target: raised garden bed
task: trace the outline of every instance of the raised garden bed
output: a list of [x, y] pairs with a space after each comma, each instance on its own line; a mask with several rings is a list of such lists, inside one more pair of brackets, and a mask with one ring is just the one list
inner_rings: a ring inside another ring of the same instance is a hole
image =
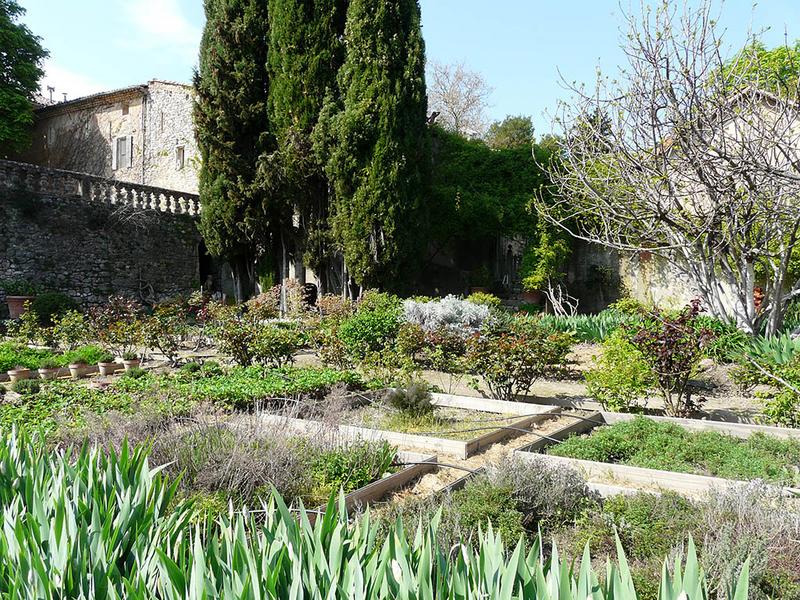
[[[752, 479], [762, 479], [769, 483], [791, 489], [800, 484], [800, 431], [773, 427], [658, 417], [653, 418], [595, 412], [551, 434], [549, 440], [540, 440], [517, 450], [516, 454], [524, 459], [537, 455], [551, 462], [575, 468], [604, 486], [611, 486], [608, 492], [624, 492], [626, 487], [675, 490], [682, 493], [695, 494], [717, 487], [728, 487]], [[553, 440], [564, 440], [560, 445]]]
[[[259, 418], [271, 427], [287, 427], [307, 433], [324, 430], [332, 430], [350, 439], [385, 440], [393, 444], [447, 454], [466, 459], [498, 441], [523, 435], [536, 423], [547, 419], [560, 412], [560, 408], [523, 405], [518, 403], [493, 400], [483, 404], [481, 399], [435, 394], [432, 403], [441, 409], [438, 423], [427, 418], [419, 423], [419, 427], [409, 427], [407, 419], [398, 423], [400, 431], [379, 428], [375, 425], [392, 425], [392, 420], [381, 420], [388, 414], [380, 408], [346, 411], [336, 415], [334, 420], [295, 417], [266, 413], [260, 413]], [[372, 426], [363, 426], [364, 420]], [[425, 430], [425, 434], [412, 432]], [[448, 430], [459, 432], [447, 434]], [[352, 424], [360, 421], [362, 425]]]

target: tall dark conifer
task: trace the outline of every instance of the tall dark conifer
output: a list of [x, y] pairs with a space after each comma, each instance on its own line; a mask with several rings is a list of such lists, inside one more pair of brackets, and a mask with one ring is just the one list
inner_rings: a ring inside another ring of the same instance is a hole
[[271, 227], [264, 191], [257, 181], [258, 157], [274, 148], [267, 108], [269, 85], [267, 69], [267, 40], [269, 29], [266, 0], [205, 0], [206, 23], [200, 47], [199, 66], [194, 78], [196, 97], [194, 116], [197, 140], [202, 159], [199, 183], [201, 201], [203, 209], [200, 227], [210, 252], [227, 260], [233, 269], [237, 300], [241, 301], [252, 293], [254, 281], [254, 262], [260, 248], [268, 247]]
[[358, 285], [397, 289], [408, 279], [424, 240], [425, 221], [423, 200], [429, 167], [429, 141], [426, 120], [425, 50], [420, 27], [420, 10], [417, 0], [351, 0], [347, 13], [345, 62], [339, 72], [340, 102], [335, 110], [329, 106], [324, 110], [322, 127], [329, 131], [332, 141], [326, 170], [335, 189], [332, 214], [333, 233], [344, 254], [349, 274]]
[[264, 174], [269, 170], [277, 172], [269, 178], [279, 182], [287, 203], [299, 216], [299, 228], [291, 234], [292, 252], [304, 255], [305, 262], [318, 273], [324, 288], [329, 288], [328, 276], [330, 267], [331, 251], [327, 221], [328, 211], [328, 184], [321, 161], [313, 148], [312, 135], [326, 97], [338, 97], [336, 75], [342, 63], [344, 51], [343, 39], [347, 0], [269, 0], [270, 24], [269, 49], [269, 72], [270, 80], [269, 111], [278, 145], [276, 154], [264, 164]]

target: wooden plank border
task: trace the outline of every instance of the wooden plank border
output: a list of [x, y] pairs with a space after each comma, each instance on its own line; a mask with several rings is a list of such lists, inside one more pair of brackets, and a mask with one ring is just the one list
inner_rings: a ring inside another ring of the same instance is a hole
[[434, 452], [439, 452], [465, 459], [475, 454], [481, 449], [503, 440], [521, 436], [533, 424], [554, 416], [561, 410], [554, 407], [549, 411], [521, 418], [510, 423], [507, 428], [500, 428], [470, 440], [457, 440], [346, 425], [336, 424], [326, 424], [320, 421], [299, 419], [266, 413], [260, 413], [257, 417], [264, 424], [276, 427], [288, 427], [303, 434], [310, 434], [328, 428], [349, 439], [384, 440], [393, 444]]
[[[787, 428], [765, 425], [727, 422], [721, 421], [646, 415], [647, 418], [664, 423], [671, 423], [693, 431], [715, 431], [741, 438], [746, 438], [755, 433], [761, 433], [783, 439], [796, 438], [800, 439], [800, 429]], [[611, 424], [633, 420], [637, 416], [632, 414], [601, 411], [602, 416], [606, 423]]]
[[[438, 467], [438, 461], [437, 456], [405, 451], [398, 451], [396, 457], [397, 462], [409, 462], [420, 463], [405, 466], [399, 471], [385, 478], [375, 481], [349, 493], [345, 497], [345, 504], [348, 510], [355, 508], [361, 508], [381, 499], [390, 493], [401, 488], [417, 478], [427, 473], [435, 471]], [[324, 512], [326, 506], [324, 505], [315, 510]]]

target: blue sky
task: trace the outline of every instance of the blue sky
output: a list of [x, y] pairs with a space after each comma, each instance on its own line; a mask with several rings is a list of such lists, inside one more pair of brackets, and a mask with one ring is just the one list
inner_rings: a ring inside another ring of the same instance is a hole
[[[549, 131], [549, 120], [543, 113], [567, 95], [561, 84], [561, 75], [568, 81], [592, 82], [598, 63], [604, 71], [613, 72], [622, 59], [618, 46], [621, 21], [618, 0], [421, 0], [424, 33], [428, 58], [443, 62], [463, 62], [483, 75], [493, 89], [489, 114], [496, 119], [512, 113], [533, 115], [538, 134]], [[64, 91], [69, 98], [146, 81], [155, 78], [189, 82], [203, 24], [202, 0], [19, 0], [28, 11], [25, 21], [50, 50], [45, 85], [55, 86], [58, 99]], [[769, 28], [764, 38], [771, 46], [782, 42], [786, 31], [790, 40], [800, 37], [800, 0], [762, 0], [754, 5], [752, 0], [729, 0], [723, 5], [721, 22], [726, 29], [725, 41], [732, 46], [740, 46], [748, 31]]]

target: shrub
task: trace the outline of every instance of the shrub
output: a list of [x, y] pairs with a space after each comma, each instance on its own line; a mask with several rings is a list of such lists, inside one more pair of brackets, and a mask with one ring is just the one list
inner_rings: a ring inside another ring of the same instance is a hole
[[39, 379], [23, 379], [14, 382], [11, 387], [11, 390], [23, 396], [28, 396], [38, 394], [41, 389], [41, 385]]
[[322, 318], [331, 319], [335, 321], [340, 321], [352, 315], [355, 310], [354, 304], [349, 300], [340, 295], [332, 294], [324, 294], [317, 299], [317, 306]]
[[62, 362], [56, 357], [55, 356], [51, 357], [43, 358], [39, 365], [39, 369], [47, 369], [51, 370], [60, 368]]
[[479, 539], [477, 533], [480, 527], [484, 530], [490, 525], [500, 535], [507, 544], [511, 545], [524, 536], [523, 515], [517, 508], [513, 490], [509, 487], [496, 485], [490, 482], [486, 478], [480, 477], [468, 481], [464, 489], [454, 492], [452, 500], [453, 505], [450, 510], [454, 512], [462, 529], [473, 534], [474, 539]]
[[344, 320], [338, 330], [338, 336], [342, 343], [345, 351], [352, 360], [359, 361], [364, 359], [368, 354], [380, 351], [393, 345], [400, 325], [399, 312], [396, 308], [390, 307], [366, 308], [360, 307], [356, 314]]
[[356, 441], [341, 446], [314, 452], [310, 468], [315, 487], [312, 493], [312, 501], [323, 503], [340, 489], [346, 494], [379, 479], [393, 471], [392, 467], [396, 454], [396, 449], [385, 441], [379, 442]]
[[457, 333], [461, 333], [464, 337], [479, 330], [484, 323], [489, 319], [490, 311], [487, 305], [460, 299], [451, 295], [437, 301], [423, 303], [410, 300], [404, 301], [403, 308], [404, 318], [406, 322], [418, 325], [428, 332], [450, 329]]
[[760, 421], [766, 424], [785, 427], [800, 428], [800, 396], [794, 390], [786, 388], [780, 391], [772, 397], [766, 400], [762, 409]]
[[466, 299], [466, 301], [477, 305], [485, 306], [491, 309], [496, 309], [500, 308], [502, 303], [500, 298], [492, 294], [484, 292], [472, 292]]
[[690, 380], [696, 373], [705, 348], [713, 337], [712, 332], [697, 326], [697, 318], [701, 310], [700, 301], [696, 299], [679, 314], [668, 314], [657, 310], [651, 313], [646, 321], [635, 330], [629, 328], [631, 343], [639, 350], [650, 370], [664, 401], [666, 414], [673, 416], [685, 416], [694, 410], [688, 386]]
[[488, 481], [496, 486], [510, 489], [515, 502], [515, 508], [523, 514], [523, 524], [528, 531], [535, 531], [540, 528], [545, 529], [554, 529], [571, 523], [589, 507], [594, 505], [597, 500], [595, 494], [590, 491], [584, 478], [575, 470], [561, 466], [555, 466], [545, 460], [532, 456], [533, 460], [514, 458], [500, 462], [489, 462], [486, 467], [486, 476]]
[[87, 340], [89, 336], [89, 326], [83, 314], [74, 310], [70, 310], [54, 318], [53, 325], [53, 337], [61, 349], [68, 351], [72, 350]]
[[567, 334], [551, 333], [530, 318], [519, 317], [512, 320], [508, 328], [489, 328], [484, 333], [474, 335], [468, 339], [466, 360], [472, 373], [482, 376], [493, 397], [506, 400], [513, 400], [516, 396], [526, 394], [534, 382], [545, 374], [555, 372], [563, 368], [573, 339]]
[[77, 302], [67, 295], [57, 292], [45, 292], [47, 293], [38, 294], [32, 302], [30, 308], [36, 315], [41, 326], [46, 327], [52, 326], [57, 318], [71, 311], [75, 311], [78, 306]]
[[593, 358], [593, 366], [585, 374], [588, 394], [600, 402], [605, 410], [621, 412], [631, 412], [638, 408], [638, 402], [655, 383], [651, 370], [639, 351], [628, 339], [624, 332], [618, 330], [603, 342], [601, 355]]
[[125, 370], [121, 377], [134, 380], [136, 379], [140, 379], [145, 377], [149, 374], [146, 370], [140, 367], [132, 367], [129, 369]]
[[142, 331], [141, 322], [142, 308], [140, 304], [133, 300], [119, 296], [112, 296], [106, 304], [95, 307], [90, 310], [89, 317], [91, 335], [95, 339], [110, 352], [119, 356], [132, 349], [141, 342]]
[[280, 286], [276, 286], [266, 292], [262, 293], [247, 301], [245, 305], [249, 315], [256, 320], [265, 320], [274, 319], [280, 316]]
[[160, 351], [174, 367], [177, 363], [177, 356], [182, 340], [188, 333], [188, 315], [182, 303], [173, 301], [156, 304], [154, 308], [152, 314], [145, 319], [142, 324], [142, 338], [145, 345]]
[[253, 338], [251, 342], [250, 350], [253, 361], [267, 367], [281, 367], [291, 363], [295, 351], [302, 347], [304, 339], [300, 331], [293, 327], [287, 327], [279, 325], [264, 324], [254, 326]]
[[387, 393], [386, 402], [392, 407], [402, 413], [414, 417], [419, 417], [430, 415], [434, 412], [435, 408], [432, 402], [431, 393], [426, 383], [417, 381], [411, 382], [404, 388], [397, 388]]
[[716, 318], [702, 315], [698, 315], [695, 321], [694, 326], [698, 333], [705, 331], [711, 332], [711, 338], [704, 348], [704, 355], [720, 363], [727, 363], [735, 361], [740, 354], [751, 344], [751, 337], [738, 328], [733, 324], [723, 322]]

